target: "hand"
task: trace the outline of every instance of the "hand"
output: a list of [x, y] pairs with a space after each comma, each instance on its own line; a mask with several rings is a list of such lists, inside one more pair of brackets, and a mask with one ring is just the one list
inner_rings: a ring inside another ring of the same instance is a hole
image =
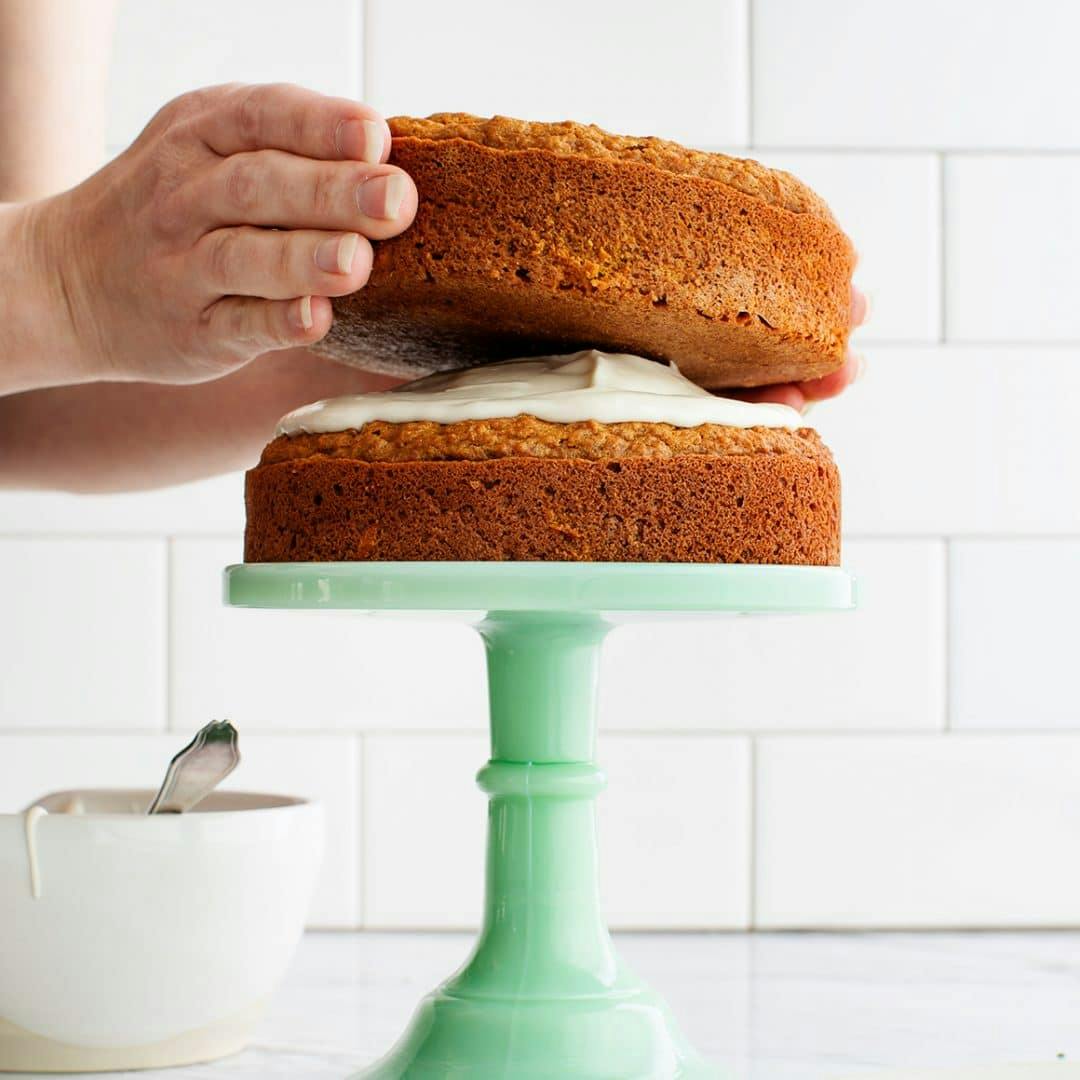
[[58, 351], [79, 352], [79, 381], [104, 380], [193, 383], [221, 377], [268, 351], [312, 344], [327, 333], [332, 319], [329, 297], [350, 293], [365, 284], [372, 265], [371, 241], [402, 233], [415, 216], [417, 195], [410, 177], [386, 162], [390, 149], [390, 131], [380, 116], [364, 105], [287, 85], [228, 85], [188, 93], [164, 106], [128, 150], [76, 188], [31, 207], [31, 248], [57, 276]]
[[[788, 405], [804, 413], [811, 403], [833, 397], [839, 394], [859, 377], [864, 365], [862, 356], [849, 350], [842, 368], [819, 379], [729, 392], [724, 390], [724, 395], [755, 402], [772, 402]], [[852, 329], [861, 326], [867, 317], [869, 309], [867, 296], [852, 286], [850, 320]]]

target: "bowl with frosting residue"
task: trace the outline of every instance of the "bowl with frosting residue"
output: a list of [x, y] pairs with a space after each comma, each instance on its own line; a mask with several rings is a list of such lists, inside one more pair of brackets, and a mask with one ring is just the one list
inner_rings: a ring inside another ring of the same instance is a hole
[[216, 791], [189, 814], [146, 816], [153, 790], [85, 790], [53, 793], [20, 813], [0, 816], [0, 1071], [80, 1072], [162, 1067], [215, 1059], [240, 1050], [248, 1043], [268, 999], [285, 972], [303, 930], [321, 856], [322, 818], [320, 805], [297, 797]]

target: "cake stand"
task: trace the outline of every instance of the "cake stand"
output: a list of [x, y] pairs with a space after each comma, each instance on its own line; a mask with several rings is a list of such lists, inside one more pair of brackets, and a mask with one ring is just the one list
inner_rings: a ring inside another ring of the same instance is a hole
[[853, 607], [852, 579], [840, 569], [791, 566], [532, 562], [522, 563], [366, 563], [241, 564], [226, 569], [225, 602], [252, 608], [488, 613], [475, 623], [486, 645], [492, 757], [478, 774], [479, 786], [489, 797], [485, 916], [478, 941], [466, 965], [421, 1002], [405, 1034], [381, 1060], [356, 1075], [367, 1080], [491, 1080], [509, 1078], [584, 1080], [692, 1080], [720, 1075], [685, 1042], [664, 1002], [620, 961], [602, 916], [599, 899], [594, 801], [606, 781], [594, 758], [598, 664], [601, 642], [614, 621], [660, 613], [819, 612]]

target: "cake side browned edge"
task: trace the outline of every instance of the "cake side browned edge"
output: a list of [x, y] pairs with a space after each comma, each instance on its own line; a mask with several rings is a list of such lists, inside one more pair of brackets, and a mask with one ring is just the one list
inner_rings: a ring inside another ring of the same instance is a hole
[[540, 560], [838, 565], [840, 552], [840, 495], [838, 470], [820, 440], [799, 451], [628, 457], [609, 459], [503, 457], [485, 460], [371, 461], [318, 454], [259, 465], [246, 476], [245, 561]]

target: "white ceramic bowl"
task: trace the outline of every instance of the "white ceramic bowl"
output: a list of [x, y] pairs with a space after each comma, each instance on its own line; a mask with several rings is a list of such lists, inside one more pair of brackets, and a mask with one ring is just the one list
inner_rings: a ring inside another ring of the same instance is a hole
[[[285, 971], [302, 932], [321, 854], [321, 807], [302, 799], [242, 793], [214, 793], [193, 813], [148, 817], [141, 812], [154, 794], [148, 791], [84, 791], [58, 793], [38, 802], [51, 812], [34, 820], [25, 814], [0, 814], [0, 1070], [48, 1072], [95, 1071], [163, 1066], [210, 1060], [245, 1046], [268, 998]], [[39, 897], [34, 896], [30, 850], [35, 848]]]

